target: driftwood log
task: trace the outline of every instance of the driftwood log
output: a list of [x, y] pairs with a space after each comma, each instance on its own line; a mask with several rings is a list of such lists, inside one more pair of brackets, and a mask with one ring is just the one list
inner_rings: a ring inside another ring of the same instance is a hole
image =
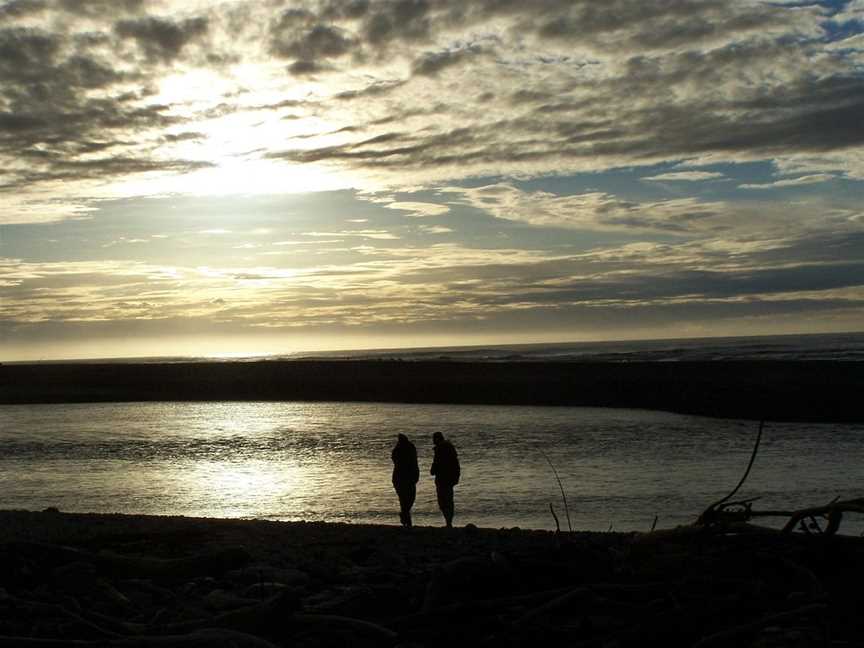
[[15, 637], [0, 637], [0, 648], [200, 648], [278, 648], [273, 644], [256, 636], [232, 631], [207, 629], [184, 635], [174, 636], [140, 637], [129, 637], [92, 641], [73, 639], [46, 639]]
[[173, 580], [218, 574], [241, 567], [249, 562], [250, 558], [247, 552], [240, 547], [234, 547], [178, 559], [165, 559], [146, 557], [131, 557], [109, 552], [94, 553], [75, 548], [51, 544], [31, 542], [14, 542], [0, 546], [0, 553], [34, 559], [47, 566], [55, 568], [71, 564], [82, 563], [92, 565], [101, 573], [124, 578], [141, 578], [159, 580]]

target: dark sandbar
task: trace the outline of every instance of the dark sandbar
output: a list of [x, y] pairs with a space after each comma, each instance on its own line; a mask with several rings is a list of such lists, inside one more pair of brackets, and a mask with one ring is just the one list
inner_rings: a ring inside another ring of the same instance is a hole
[[650, 409], [717, 417], [759, 420], [827, 422], [864, 422], [864, 363], [822, 361], [647, 362], [625, 363], [502, 362], [476, 363], [441, 361], [315, 361], [208, 362], [127, 364], [9, 364], [0, 366], [0, 403], [48, 403], [150, 401], [270, 401], [289, 400], [521, 405], [594, 406]]

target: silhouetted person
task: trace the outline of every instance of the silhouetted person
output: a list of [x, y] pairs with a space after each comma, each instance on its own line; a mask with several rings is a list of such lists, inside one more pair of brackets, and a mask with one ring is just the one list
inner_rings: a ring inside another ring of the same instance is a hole
[[411, 510], [416, 498], [416, 485], [419, 480], [419, 471], [416, 448], [412, 442], [405, 435], [400, 433], [397, 438], [397, 442], [391, 453], [391, 458], [394, 464], [392, 478], [392, 482], [398, 496], [400, 504], [400, 522], [407, 527], [412, 527]]
[[457, 451], [450, 441], [446, 440], [441, 432], [435, 432], [433, 436], [434, 450], [434, 456], [430, 471], [435, 477], [435, 481], [438, 505], [445, 519], [446, 527], [451, 527], [454, 514], [454, 486], [459, 483], [460, 473], [460, 466]]

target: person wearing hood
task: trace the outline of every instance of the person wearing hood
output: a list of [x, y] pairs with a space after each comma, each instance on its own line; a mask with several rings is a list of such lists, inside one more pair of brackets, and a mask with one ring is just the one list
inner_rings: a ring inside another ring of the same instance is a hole
[[393, 464], [392, 482], [398, 496], [400, 504], [400, 521], [402, 525], [408, 527], [412, 527], [411, 510], [416, 498], [416, 485], [419, 480], [419, 469], [416, 448], [406, 435], [400, 433], [397, 437], [397, 442], [391, 453], [391, 457]]
[[435, 476], [436, 493], [439, 507], [445, 519], [446, 527], [452, 527], [455, 507], [454, 502], [454, 486], [459, 482], [461, 470], [457, 451], [451, 442], [445, 438], [441, 432], [435, 432], [433, 436], [434, 452], [434, 458], [429, 472]]

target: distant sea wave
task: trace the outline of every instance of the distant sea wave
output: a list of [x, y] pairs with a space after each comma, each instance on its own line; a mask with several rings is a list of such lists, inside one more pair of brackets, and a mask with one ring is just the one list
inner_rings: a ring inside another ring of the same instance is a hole
[[558, 361], [563, 362], [607, 362], [772, 360], [864, 361], [864, 333], [844, 333], [840, 334], [827, 334], [710, 338], [532, 344], [528, 345], [497, 345], [493, 346], [359, 351], [316, 354], [317, 358], [372, 359], [398, 359], [406, 361], [439, 360], [482, 362]]
[[270, 360], [380, 360], [475, 362], [672, 362], [779, 360], [842, 361], [864, 361], [864, 331], [851, 333], [668, 339], [591, 342], [570, 342], [529, 344], [350, 350], [222, 357], [202, 356], [143, 357], [61, 361], [69, 362], [163, 363], [199, 361], [220, 362], [244, 362]]

